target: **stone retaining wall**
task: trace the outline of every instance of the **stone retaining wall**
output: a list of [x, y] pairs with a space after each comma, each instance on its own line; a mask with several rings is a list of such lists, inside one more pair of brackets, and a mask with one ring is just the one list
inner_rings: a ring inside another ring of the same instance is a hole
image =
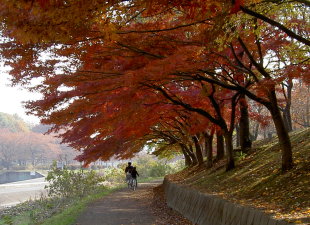
[[164, 186], [167, 205], [180, 213], [195, 224], [202, 225], [287, 225], [292, 224], [285, 221], [276, 220], [259, 210], [235, 204], [228, 201], [212, 195], [205, 194], [181, 185], [172, 183], [165, 178], [164, 181]]

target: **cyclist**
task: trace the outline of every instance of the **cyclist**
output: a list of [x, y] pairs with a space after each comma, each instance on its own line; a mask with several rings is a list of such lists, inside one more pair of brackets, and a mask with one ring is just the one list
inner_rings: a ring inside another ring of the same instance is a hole
[[132, 176], [131, 173], [133, 169], [133, 165], [132, 167], [131, 162], [128, 162], [128, 165], [125, 170], [126, 178], [127, 183], [129, 183], [130, 180]]
[[133, 167], [132, 172], [131, 170], [131, 175], [133, 179], [137, 179], [137, 176], [139, 176], [139, 174], [136, 169], [136, 167]]
[[131, 185], [134, 191], [136, 189], [137, 185], [137, 176], [139, 176], [139, 174], [136, 169], [136, 167], [133, 167], [132, 171], [131, 172], [132, 182], [131, 180]]

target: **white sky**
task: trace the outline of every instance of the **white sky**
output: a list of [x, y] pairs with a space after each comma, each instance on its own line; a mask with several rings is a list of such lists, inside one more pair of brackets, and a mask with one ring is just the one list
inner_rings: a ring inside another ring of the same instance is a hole
[[22, 90], [21, 87], [11, 87], [7, 84], [11, 83], [9, 81], [9, 75], [5, 72], [5, 68], [0, 64], [0, 112], [2, 112], [10, 114], [17, 114], [27, 122], [30, 123], [34, 124], [38, 124], [39, 123], [39, 119], [38, 118], [34, 116], [30, 116], [26, 115], [25, 111], [26, 111], [22, 103], [23, 101], [32, 100], [38, 99], [41, 96], [37, 93], [32, 93], [25, 90]]

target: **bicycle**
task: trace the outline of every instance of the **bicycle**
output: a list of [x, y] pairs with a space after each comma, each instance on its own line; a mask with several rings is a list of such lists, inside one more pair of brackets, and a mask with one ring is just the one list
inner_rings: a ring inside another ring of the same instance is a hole
[[128, 172], [126, 175], [126, 181], [129, 189], [130, 187], [131, 189], [131, 181], [132, 177]]
[[128, 188], [131, 188], [132, 190], [136, 190], [137, 186], [137, 180], [138, 179], [134, 178], [131, 177], [128, 183]]
[[137, 186], [137, 179], [136, 178], [132, 178], [132, 183], [131, 187], [132, 185], [132, 190], [136, 190]]

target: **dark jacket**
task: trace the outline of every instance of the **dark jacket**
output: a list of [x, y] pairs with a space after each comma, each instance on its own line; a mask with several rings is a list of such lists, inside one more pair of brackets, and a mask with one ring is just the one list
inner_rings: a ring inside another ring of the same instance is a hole
[[137, 178], [137, 174], [139, 176], [138, 172], [136, 170], [132, 170], [131, 173], [132, 178]]
[[133, 166], [127, 166], [125, 170], [125, 173], [129, 172], [130, 174], [132, 172], [133, 168]]

